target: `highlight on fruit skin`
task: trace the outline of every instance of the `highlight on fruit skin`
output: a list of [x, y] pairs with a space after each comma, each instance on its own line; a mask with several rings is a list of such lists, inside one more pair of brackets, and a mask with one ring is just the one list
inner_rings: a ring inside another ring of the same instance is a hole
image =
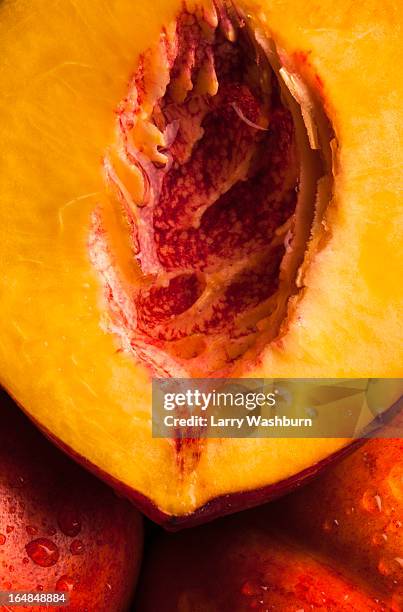
[[[56, 607], [71, 612], [83, 612], [89, 610], [122, 612], [128, 609], [133, 595], [140, 567], [143, 544], [143, 528], [141, 515], [125, 500], [118, 498], [113, 491], [90, 475], [57, 450], [37, 431], [5, 393], [0, 393], [0, 561], [2, 569], [0, 576], [0, 591], [43, 593], [62, 592], [69, 598], [69, 605]], [[47, 605], [35, 603], [16, 606], [16, 610], [48, 610]], [[1, 609], [12, 609], [5, 605]]]
[[350, 440], [298, 439], [210, 440], [181, 444], [151, 437], [151, 375], [283, 377], [388, 377], [401, 375], [401, 328], [397, 316], [402, 304], [400, 235], [402, 226], [399, 194], [401, 157], [395, 125], [402, 123], [399, 97], [390, 93], [401, 79], [397, 61], [402, 44], [396, 28], [398, 4], [391, 0], [381, 7], [375, 0], [360, 4], [286, 0], [241, 0], [233, 2], [158, 0], [157, 4], [136, 0], [56, 2], [5, 0], [0, 4], [1, 78], [7, 91], [0, 101], [0, 138], [4, 160], [0, 193], [0, 310], [3, 322], [0, 347], [1, 382], [29, 415], [59, 445], [129, 496], [146, 514], [165, 524], [185, 525], [256, 504], [291, 489], [347, 449]]
[[[370, 441], [307, 486], [277, 502], [177, 534], [158, 533], [147, 552], [136, 602], [137, 612], [149, 612], [159, 609], [169, 612], [204, 610], [211, 612], [242, 612], [247, 610], [293, 612], [312, 609], [330, 612], [400, 612], [403, 608], [403, 561], [400, 554], [403, 534], [402, 438]], [[161, 577], [155, 589], [155, 576]]]

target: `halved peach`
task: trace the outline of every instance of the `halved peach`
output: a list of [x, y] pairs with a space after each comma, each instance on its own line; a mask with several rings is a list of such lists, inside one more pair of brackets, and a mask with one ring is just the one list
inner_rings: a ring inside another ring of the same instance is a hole
[[[399, 154], [395, 127], [401, 118], [399, 97], [391, 93], [400, 76], [397, 58], [401, 43], [394, 26], [394, 3], [387, 10], [372, 0], [351, 9], [350, 3], [241, 0], [237, 3], [207, 0], [183, 4], [178, 0], [50, 3], [3, 1], [0, 7], [1, 66], [0, 137], [4, 159], [0, 197], [1, 381], [26, 411], [58, 443], [128, 493], [148, 514], [162, 521], [185, 522], [198, 510], [197, 520], [276, 495], [312, 473], [350, 443], [348, 439], [213, 439], [178, 445], [172, 440], [151, 437], [151, 376], [328, 377], [388, 377], [400, 375], [401, 329], [397, 314], [403, 295], [397, 279], [400, 262]], [[383, 406], [392, 404], [402, 392], [398, 384]]]

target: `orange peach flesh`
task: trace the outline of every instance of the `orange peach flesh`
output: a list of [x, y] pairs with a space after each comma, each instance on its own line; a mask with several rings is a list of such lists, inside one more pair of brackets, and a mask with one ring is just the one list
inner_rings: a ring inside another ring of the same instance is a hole
[[[0, 133], [5, 163], [0, 194], [0, 282], [2, 319], [8, 322], [3, 330], [0, 352], [1, 382], [35, 420], [57, 440], [112, 481], [147, 500], [162, 513], [185, 519], [213, 499], [224, 496], [230, 508], [232, 494], [251, 495], [258, 488], [270, 492], [271, 486], [302, 473], [347, 444], [347, 440], [209, 440], [199, 454], [181, 452], [180, 458], [172, 441], [150, 438], [151, 395], [149, 370], [135, 358], [129, 345], [123, 351], [116, 334], [104, 332], [111, 318], [102, 295], [102, 282], [87, 253], [93, 213], [100, 205], [107, 218], [105, 226], [117, 260], [116, 268], [131, 279], [135, 260], [116, 200], [106, 195], [101, 159], [117, 141], [114, 111], [127, 94], [129, 76], [137, 67], [141, 54], [159, 39], [163, 27], [172, 33], [183, 2], [157, 0], [157, 4], [124, 0], [54, 4], [50, 12], [41, 2], [0, 2], [1, 75], [7, 92], [0, 100]], [[390, 13], [371, 0], [354, 8], [343, 0], [335, 8], [322, 1], [320, 10], [310, 2], [247, 0], [238, 2], [249, 16], [252, 29], [280, 48], [283, 74], [299, 79], [322, 98], [338, 141], [332, 172], [334, 176], [333, 198], [317, 228], [317, 239], [309, 244], [309, 264], [298, 277], [301, 287], [279, 339], [261, 346], [260, 358], [249, 371], [251, 376], [299, 377], [334, 376], [396, 376], [400, 375], [401, 328], [395, 320], [402, 294], [395, 275], [401, 259], [397, 246], [401, 231], [399, 190], [400, 180], [396, 129], [401, 112], [390, 92], [400, 77], [396, 60], [400, 45]], [[372, 61], [379, 56], [379, 32], [384, 36], [382, 63]], [[138, 177], [130, 175], [140, 192]]]

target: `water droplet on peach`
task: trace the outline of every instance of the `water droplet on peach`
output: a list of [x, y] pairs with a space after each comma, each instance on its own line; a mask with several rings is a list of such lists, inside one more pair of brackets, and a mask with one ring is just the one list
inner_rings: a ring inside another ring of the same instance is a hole
[[43, 585], [40, 584], [36, 586], [36, 590], [41, 591], [43, 591], [44, 588]]
[[0, 533], [0, 545], [4, 545], [6, 541], [6, 536], [4, 534]]
[[20, 475], [16, 477], [10, 482], [11, 487], [14, 488], [19, 488], [23, 487], [26, 483], [26, 479], [24, 476]]
[[390, 521], [387, 526], [386, 531], [390, 533], [395, 533], [399, 531], [399, 528], [400, 530], [402, 526], [402, 522], [396, 519], [394, 519]]
[[379, 546], [384, 545], [388, 538], [387, 534], [385, 533], [377, 533], [379, 534], [374, 534], [372, 538], [372, 544], [375, 546]]
[[30, 535], [35, 535], [39, 532], [38, 531], [36, 527], [31, 525], [27, 525], [26, 528], [27, 533]]
[[25, 565], [29, 563], [29, 559], [28, 557], [24, 557], [22, 561], [24, 565]]
[[52, 541], [46, 538], [37, 538], [39, 539], [33, 540], [26, 545], [26, 549], [29, 557], [31, 558], [33, 562], [42, 567], [49, 567], [54, 565], [59, 560], [59, 550], [56, 544]]
[[70, 577], [66, 575], [62, 575], [57, 581], [55, 587], [56, 591], [67, 591], [69, 592], [73, 590], [74, 586], [74, 580]]
[[339, 521], [336, 519], [326, 519], [322, 525], [323, 532], [324, 531], [328, 533], [337, 530], [339, 526]]
[[391, 574], [395, 574], [403, 569], [403, 559], [398, 557], [390, 559], [385, 558], [381, 558], [378, 564], [378, 569], [381, 574], [385, 576], [390, 576]]
[[14, 530], [14, 526], [10, 525], [7, 525], [6, 529], [6, 533], [9, 534], [13, 532]]
[[77, 555], [81, 554], [84, 550], [84, 546], [82, 541], [77, 539], [72, 541], [70, 546], [70, 550], [72, 554]]
[[390, 563], [388, 560], [384, 559], [380, 559], [379, 563], [378, 564], [378, 572], [384, 576], [388, 576], [391, 572]]
[[380, 496], [377, 491], [373, 489], [368, 489], [363, 495], [362, 500], [362, 504], [365, 510], [372, 513], [377, 512], [382, 512], [382, 500]]
[[68, 536], [73, 537], [77, 536], [81, 529], [81, 523], [75, 511], [71, 509], [66, 508], [59, 512], [58, 519], [58, 524], [60, 529], [64, 534]]
[[252, 596], [256, 594], [257, 592], [255, 585], [251, 582], [247, 581], [242, 585], [241, 589], [241, 593], [246, 596]]

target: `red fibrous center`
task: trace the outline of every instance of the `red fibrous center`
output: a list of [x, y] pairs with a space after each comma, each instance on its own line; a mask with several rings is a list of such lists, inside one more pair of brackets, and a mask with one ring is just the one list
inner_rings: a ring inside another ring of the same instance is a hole
[[[159, 48], [159, 60], [155, 61], [156, 50], [143, 55], [128, 95], [119, 107], [118, 136], [115, 155], [120, 160], [117, 166], [111, 156], [105, 160], [105, 172], [129, 224], [136, 280], [131, 283], [122, 280], [99, 211], [94, 217], [94, 229], [91, 243], [92, 259], [103, 274], [106, 285], [113, 331], [119, 334], [126, 349], [132, 351], [158, 373], [166, 375], [215, 374], [229, 371], [236, 360], [252, 347], [262, 330], [274, 336], [269, 327], [278, 308], [281, 266], [286, 249], [287, 235], [295, 212], [299, 169], [295, 145], [294, 126], [291, 114], [282, 101], [277, 80], [259, 47], [249, 36], [239, 15], [232, 19], [232, 32], [236, 32], [236, 42], [228, 25], [228, 16], [222, 14], [217, 28], [211, 26], [185, 11], [177, 20], [175, 34], [163, 33]], [[132, 193], [120, 171], [123, 165], [142, 179], [141, 197]], [[155, 69], [159, 61], [162, 67], [160, 76]]]

